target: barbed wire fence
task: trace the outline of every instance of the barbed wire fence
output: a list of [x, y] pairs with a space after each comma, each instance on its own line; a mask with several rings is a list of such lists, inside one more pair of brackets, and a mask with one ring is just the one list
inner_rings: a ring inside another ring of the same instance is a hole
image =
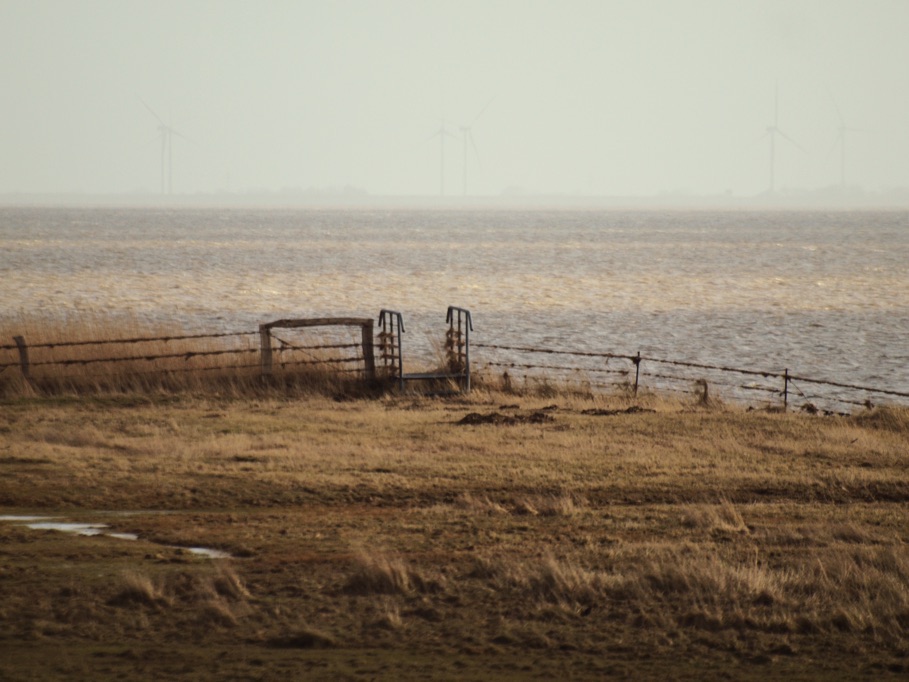
[[[255, 341], [262, 334], [260, 330], [34, 343], [30, 344], [21, 336], [13, 337], [14, 344], [0, 344], [0, 384], [18, 375], [29, 385], [84, 381], [87, 375], [72, 372], [73, 368], [91, 368], [90, 379], [98, 382], [124, 376], [149, 378], [200, 373], [244, 373], [248, 377], [316, 371], [356, 379], [375, 379], [371, 340], [356, 337], [351, 329], [335, 328], [315, 339], [303, 329], [270, 329], [269, 372], [264, 371], [263, 347]], [[886, 401], [909, 402], [909, 393], [794, 374], [788, 369], [768, 371], [629, 354], [473, 342], [473, 362], [478, 376], [499, 377], [510, 386], [573, 385], [590, 392], [636, 395], [642, 392], [683, 393], [705, 402], [715, 398], [774, 407], [829, 412]], [[109, 348], [107, 352], [96, 354], [98, 348]]]
[[[111, 384], [124, 379], [161, 380], [198, 373], [256, 377], [263, 376], [262, 350], [258, 342], [262, 330], [132, 337], [127, 338], [27, 343], [23, 336], [14, 336], [14, 344], [0, 344], [0, 383], [8, 383], [17, 375], [30, 387], [88, 384]], [[367, 369], [362, 341], [342, 338], [351, 334], [334, 330], [326, 335], [336, 337], [329, 342], [315, 341], [291, 330], [279, 337], [273, 337], [276, 343], [270, 350], [272, 355], [271, 378], [285, 379], [294, 372], [311, 374], [315, 371], [338, 375], [364, 376]]]
[[715, 398], [752, 404], [756, 402], [782, 409], [793, 407], [810, 412], [835, 412], [843, 406], [870, 406], [883, 400], [909, 399], [909, 393], [894, 390], [803, 376], [791, 373], [789, 369], [775, 371], [750, 369], [645, 356], [639, 352], [633, 355], [512, 345], [473, 343], [474, 359], [479, 366], [479, 371], [502, 376], [504, 385], [515, 385], [519, 380], [529, 387], [558, 382], [591, 391], [613, 390], [633, 395], [646, 391], [690, 394], [703, 403]]

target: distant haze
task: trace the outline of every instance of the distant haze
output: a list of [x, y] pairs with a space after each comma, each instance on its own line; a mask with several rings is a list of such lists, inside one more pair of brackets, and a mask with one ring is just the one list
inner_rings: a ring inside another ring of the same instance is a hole
[[[845, 185], [873, 193], [909, 186], [909, 3], [904, 0], [569, 0], [565, 1], [497, 0], [260, 0], [0, 0], [0, 193], [160, 194], [162, 189], [162, 132], [157, 117], [174, 131], [165, 161], [174, 195], [355, 189], [376, 196], [438, 196], [464, 193], [464, 141], [468, 125], [467, 195], [561, 194], [602, 196], [707, 195], [753, 196], [770, 189], [771, 158], [769, 129], [776, 125], [774, 185], [779, 192], [839, 188], [844, 179], [840, 141], [845, 140]], [[445, 127], [444, 166], [438, 132]]]

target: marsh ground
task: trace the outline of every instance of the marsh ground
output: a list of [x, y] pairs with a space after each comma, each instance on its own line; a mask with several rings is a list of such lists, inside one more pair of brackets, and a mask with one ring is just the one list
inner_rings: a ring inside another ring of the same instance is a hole
[[[909, 412], [884, 408], [845, 418], [749, 411], [642, 399], [516, 396], [478, 390], [469, 397], [360, 400], [127, 396], [6, 399], [0, 407], [0, 515], [33, 514], [106, 524], [139, 540], [28, 529], [13, 521], [0, 521], [0, 676], [4, 679], [553, 679], [714, 679], [903, 677], [909, 670]], [[189, 546], [218, 547], [233, 558], [213, 561], [186, 552]]]

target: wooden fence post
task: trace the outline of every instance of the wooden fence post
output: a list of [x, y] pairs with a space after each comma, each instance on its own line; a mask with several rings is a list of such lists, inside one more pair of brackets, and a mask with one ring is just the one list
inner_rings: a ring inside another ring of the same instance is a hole
[[784, 386], [783, 390], [784, 408], [785, 412], [788, 408], [788, 393], [789, 375], [788, 368], [784, 370]]
[[19, 355], [20, 367], [23, 377], [30, 382], [30, 370], [28, 352], [28, 348], [23, 336], [15, 336], [13, 339], [17, 346]]
[[260, 363], [262, 376], [268, 376], [272, 374], [273, 368], [272, 348], [271, 345], [270, 328], [268, 324], [260, 324], [259, 328], [260, 336]]
[[376, 369], [374, 351], [374, 327], [373, 320], [369, 318], [368, 322], [362, 325], [362, 351], [364, 360], [366, 379], [370, 382], [376, 381]]
[[641, 358], [640, 351], [638, 351], [636, 357], [632, 360], [635, 365], [635, 372], [634, 393], [635, 398], [638, 393], [639, 379]]
[[18, 350], [20, 363], [20, 368], [24, 381], [25, 391], [27, 395], [34, 391], [34, 386], [31, 379], [30, 372], [30, 365], [27, 345], [23, 336], [14, 336], [13, 339], [16, 344]]

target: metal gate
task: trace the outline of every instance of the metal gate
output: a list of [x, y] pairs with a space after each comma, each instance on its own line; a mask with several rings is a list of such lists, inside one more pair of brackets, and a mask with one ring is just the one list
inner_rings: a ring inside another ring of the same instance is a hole
[[448, 327], [445, 338], [446, 367], [437, 371], [417, 373], [406, 373], [404, 369], [402, 345], [402, 336], [405, 331], [401, 312], [385, 309], [381, 310], [379, 316], [379, 331], [376, 344], [385, 376], [396, 379], [400, 390], [404, 391], [407, 382], [450, 380], [456, 382], [462, 392], [470, 392], [470, 332], [473, 331], [471, 313], [466, 309], [449, 305], [446, 316]]

